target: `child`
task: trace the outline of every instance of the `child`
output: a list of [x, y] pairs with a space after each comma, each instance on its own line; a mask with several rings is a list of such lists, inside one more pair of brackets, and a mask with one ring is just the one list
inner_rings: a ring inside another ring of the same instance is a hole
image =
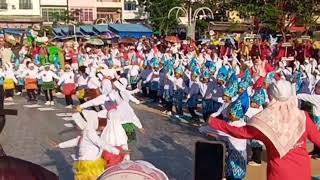
[[160, 86], [159, 87], [160, 83], [159, 70], [160, 64], [158, 59], [156, 58], [155, 58], [153, 63], [152, 64], [153, 68], [152, 77], [151, 75], [150, 91], [150, 95], [153, 100], [154, 103], [157, 103], [159, 99], [158, 96], [158, 94]]
[[175, 78], [171, 79], [174, 83], [174, 102], [176, 109], [176, 113], [178, 113], [174, 116], [178, 118], [183, 115], [183, 101], [185, 88], [184, 79], [183, 81], [184, 67], [181, 65], [177, 67], [175, 71]]
[[[318, 127], [319, 130], [320, 124], [320, 82], [319, 80], [315, 86], [314, 93], [315, 94], [298, 94], [297, 97], [300, 101], [301, 100], [311, 103], [313, 106], [313, 119]], [[314, 146], [314, 148], [310, 155], [315, 158], [320, 158], [320, 148], [316, 146]]]
[[149, 95], [149, 91], [150, 83], [146, 81], [148, 77], [148, 75], [149, 77], [151, 73], [152, 75], [152, 69], [150, 64], [148, 64], [146, 68], [146, 69], [143, 70], [140, 74], [139, 80], [140, 78], [142, 81], [142, 94], [144, 97], [148, 97]]
[[[244, 179], [246, 175], [247, 158], [246, 145], [247, 141], [243, 139], [234, 138], [219, 131], [217, 133], [222, 140], [226, 141], [228, 156], [227, 154], [226, 167], [226, 180]], [[245, 92], [244, 96], [240, 97], [234, 102], [230, 106], [229, 120], [229, 124], [233, 126], [240, 127], [245, 126], [246, 124], [243, 119], [245, 114], [248, 109], [249, 105], [249, 97]], [[217, 118], [211, 117], [210, 121], [213, 121]]]
[[75, 76], [73, 72], [71, 70], [71, 66], [68, 64], [66, 64], [65, 67], [65, 73], [64, 71], [58, 83], [58, 87], [59, 85], [60, 87], [63, 82], [63, 90], [65, 97], [66, 104], [66, 108], [71, 109], [73, 105], [73, 102], [72, 95], [74, 95], [76, 90], [75, 81]]
[[206, 122], [211, 113], [213, 113], [213, 105], [212, 94], [213, 86], [212, 82], [208, 81], [210, 80], [210, 73], [208, 69], [206, 67], [203, 71], [202, 77], [202, 81], [200, 85], [200, 92], [202, 96], [202, 100], [203, 118]]
[[[139, 65], [135, 64], [132, 64], [131, 68], [130, 69], [128, 74], [129, 76], [131, 88], [131, 90], [133, 90], [137, 88], [137, 85], [139, 77], [139, 69], [140, 69]], [[132, 63], [134, 63], [133, 61]]]
[[53, 80], [59, 80], [59, 78], [54, 72], [50, 70], [50, 64], [46, 63], [44, 67], [44, 71], [40, 72], [38, 76], [38, 79], [41, 79], [42, 83], [42, 90], [44, 91], [45, 95], [46, 101], [45, 105], [49, 105], [53, 106], [54, 104], [53, 93], [53, 89], [55, 89], [55, 81]]
[[91, 113], [97, 113], [93, 111], [84, 111], [83, 114], [86, 121], [79, 119], [75, 118], [74, 120], [80, 130], [82, 130], [81, 135], [71, 140], [56, 145], [56, 147], [62, 148], [66, 148], [78, 146], [77, 160], [74, 164], [75, 174], [75, 179], [79, 180], [82, 179], [97, 179], [103, 172], [107, 166], [105, 162], [101, 157], [103, 150], [105, 150], [114, 154], [119, 154], [119, 150], [111, 146], [104, 143], [98, 135], [96, 131], [98, 127], [98, 118], [89, 118], [92, 116]]
[[[266, 94], [265, 94], [263, 89], [257, 89], [252, 97], [250, 107], [246, 113], [246, 117], [249, 119], [263, 110], [263, 106], [265, 105], [266, 101]], [[251, 160], [249, 163], [249, 165], [254, 166], [261, 166], [261, 160], [263, 148], [263, 143], [260, 141], [256, 140], [252, 140], [250, 144], [251, 144], [252, 154]]]
[[192, 71], [191, 77], [189, 83], [188, 93], [187, 98], [187, 104], [190, 115], [191, 114], [193, 122], [195, 123], [195, 125], [200, 123], [200, 121], [199, 117], [196, 113], [195, 110], [196, 112], [198, 101], [198, 95], [200, 91], [200, 84], [198, 79], [200, 74], [200, 68], [198, 67], [194, 67]]
[[79, 69], [79, 74], [77, 80], [77, 85], [78, 97], [80, 104], [83, 104], [85, 101], [85, 90], [87, 89], [88, 75], [86, 73], [86, 67], [84, 66], [80, 66]]
[[14, 92], [15, 86], [18, 82], [16, 78], [13, 70], [12, 65], [7, 63], [7, 64], [4, 65], [4, 86], [6, 101], [13, 101]]
[[163, 111], [163, 113], [169, 116], [173, 115], [172, 114], [173, 100], [174, 89], [174, 85], [172, 81], [169, 79], [173, 79], [172, 74], [170, 71], [167, 71], [165, 80], [164, 81], [163, 99], [164, 103], [165, 111]]
[[24, 77], [26, 84], [25, 88], [26, 88], [27, 93], [28, 97], [28, 101], [31, 102], [36, 101], [36, 92], [35, 92], [38, 88], [37, 84], [38, 70], [33, 63], [28, 63], [30, 64], [27, 64], [28, 69], [23, 73], [22, 77]]

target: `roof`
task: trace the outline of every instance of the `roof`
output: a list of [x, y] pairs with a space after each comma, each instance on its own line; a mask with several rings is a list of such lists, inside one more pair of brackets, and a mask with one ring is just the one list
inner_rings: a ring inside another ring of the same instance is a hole
[[80, 26], [80, 31], [85, 34], [93, 34], [94, 33], [93, 28], [93, 26], [91, 25], [83, 25], [85, 26]]
[[6, 28], [5, 30], [4, 28], [4, 33], [12, 34], [13, 35], [17, 35], [21, 36], [25, 31], [25, 29], [10, 28]]
[[153, 33], [153, 31], [145, 26], [141, 24], [112, 24], [108, 26], [110, 27], [109, 28], [114, 30], [118, 32], [135, 32], [144, 33], [142, 32], [149, 33]]
[[18, 16], [12, 15], [14, 16], [9, 15], [11, 16], [6, 16], [0, 15], [0, 22], [41, 22], [43, 21], [41, 16]]
[[227, 22], [210, 22], [209, 28], [210, 30], [226, 32], [244, 32], [248, 31], [249, 27], [249, 25], [247, 24], [242, 23], [236, 24], [231, 23]]
[[109, 30], [109, 29], [108, 25], [94, 25], [93, 28], [93, 30], [99, 34], [106, 32], [110, 31]]

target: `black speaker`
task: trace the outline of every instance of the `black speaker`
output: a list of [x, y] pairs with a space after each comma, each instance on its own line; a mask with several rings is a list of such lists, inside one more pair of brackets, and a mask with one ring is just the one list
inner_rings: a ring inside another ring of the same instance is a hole
[[225, 168], [225, 164], [226, 148], [224, 143], [216, 141], [212, 141], [214, 142], [196, 142], [195, 161], [195, 176], [194, 180], [222, 180], [224, 177]]

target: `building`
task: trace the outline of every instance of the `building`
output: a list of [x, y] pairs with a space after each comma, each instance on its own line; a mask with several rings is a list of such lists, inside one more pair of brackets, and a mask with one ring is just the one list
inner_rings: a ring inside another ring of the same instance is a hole
[[97, 20], [101, 19], [105, 19], [108, 23], [113, 22], [122, 22], [122, 16], [123, 0], [97, 0], [96, 4], [97, 10]]
[[41, 13], [43, 21], [43, 24], [51, 24], [54, 22], [62, 22], [65, 20], [65, 16], [68, 8], [67, 0], [40, 0]]
[[95, 21], [99, 21], [102, 23], [117, 22], [121, 22], [122, 18], [122, 14], [123, 0], [69, 0], [69, 9], [72, 15], [75, 19], [75, 21], [86, 24], [91, 24], [97, 22]]
[[42, 21], [40, 10], [40, 1], [38, 0], [0, 0], [0, 28], [26, 28], [30, 26], [36, 25], [40, 25]]
[[144, 7], [139, 6], [138, 1], [139, 0], [124, 0], [123, 7], [123, 11], [122, 15], [123, 17], [123, 21], [128, 22], [134, 23], [136, 22], [140, 22], [145, 20], [148, 18], [148, 14], [144, 11]]

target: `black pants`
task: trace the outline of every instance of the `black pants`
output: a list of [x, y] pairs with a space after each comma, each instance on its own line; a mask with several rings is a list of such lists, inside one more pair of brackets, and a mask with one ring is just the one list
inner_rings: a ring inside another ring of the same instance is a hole
[[81, 98], [81, 100], [79, 97], [79, 100], [80, 104], [86, 103], [85, 102], [85, 100]]
[[131, 89], [134, 90], [137, 88], [137, 83], [133, 83], [132, 85], [131, 83]]
[[142, 95], [145, 97], [149, 97], [149, 83], [145, 83], [147, 84], [143, 84], [142, 87]]
[[45, 90], [44, 92], [46, 100], [47, 101], [53, 101], [53, 97], [52, 90]]
[[22, 90], [24, 86], [22, 85], [18, 85], [16, 88], [17, 93], [18, 92], [21, 92], [22, 94]]
[[65, 99], [66, 103], [67, 106], [72, 105], [73, 105], [73, 100], [71, 95], [65, 95]]
[[27, 90], [28, 100], [31, 101], [35, 101], [36, 99], [36, 94], [34, 88], [33, 90], [29, 89]]
[[175, 106], [177, 115], [183, 115], [183, 113], [182, 106], [179, 106], [177, 105]]
[[38, 86], [37, 95], [41, 95], [41, 84], [38, 84]]
[[263, 151], [262, 147], [252, 147], [252, 156], [251, 160], [255, 162], [256, 163], [261, 164], [262, 152]]
[[14, 95], [14, 89], [7, 89], [6, 91], [5, 89], [5, 94], [6, 98], [11, 97], [15, 96]]
[[171, 101], [165, 101], [165, 110], [168, 111], [172, 112], [173, 102]]
[[192, 120], [197, 121], [199, 121], [199, 117], [195, 112], [196, 108], [188, 107], [188, 110], [192, 117]]
[[158, 91], [156, 90], [151, 90], [150, 93], [150, 97], [154, 102], [158, 102], [159, 98], [158, 97]]

